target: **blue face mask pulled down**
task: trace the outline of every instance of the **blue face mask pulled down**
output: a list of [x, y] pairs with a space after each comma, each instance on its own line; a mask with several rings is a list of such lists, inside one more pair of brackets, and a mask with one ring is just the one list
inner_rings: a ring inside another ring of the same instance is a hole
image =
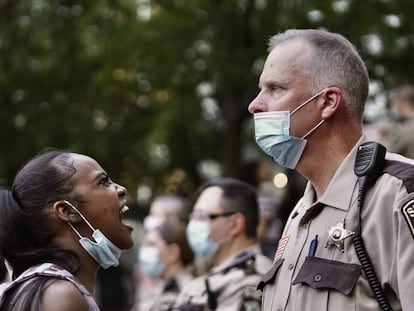
[[68, 205], [76, 211], [89, 227], [93, 232], [92, 236], [95, 241], [91, 241], [89, 238], [83, 237], [80, 234], [73, 226], [70, 222], [69, 225], [72, 229], [80, 238], [79, 242], [82, 246], [96, 262], [98, 262], [102, 268], [106, 269], [112, 266], [119, 266], [119, 258], [121, 254], [121, 250], [116, 246], [98, 229], [94, 229], [84, 216], [80, 212], [77, 208], [75, 208], [69, 201], [65, 201]]
[[290, 135], [290, 120], [292, 115], [304, 106], [321, 94], [324, 91], [322, 90], [300, 105], [291, 113], [288, 111], [277, 111], [257, 113], [254, 114], [255, 132], [255, 139], [260, 148], [267, 154], [273, 157], [273, 158], [278, 164], [291, 169], [295, 168], [301, 157], [307, 143], [306, 137], [319, 127], [325, 120], [321, 121], [305, 135], [301, 138], [295, 137]]

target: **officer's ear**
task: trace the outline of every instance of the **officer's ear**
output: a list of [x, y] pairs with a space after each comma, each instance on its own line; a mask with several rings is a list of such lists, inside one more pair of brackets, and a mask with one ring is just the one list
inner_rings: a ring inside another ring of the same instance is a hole
[[231, 220], [232, 224], [231, 227], [230, 232], [233, 236], [237, 236], [244, 232], [246, 221], [245, 216], [241, 213], [236, 213], [232, 215], [231, 216]]
[[169, 262], [175, 262], [179, 259], [181, 255], [181, 251], [179, 245], [176, 243], [172, 243], [168, 245], [167, 256]]
[[340, 106], [341, 101], [343, 100], [343, 96], [342, 91], [339, 87], [329, 87], [321, 94], [321, 98], [325, 99], [317, 102], [321, 104], [321, 118], [323, 119], [327, 119], [334, 115]]
[[70, 222], [71, 223], [75, 224], [81, 222], [82, 220], [80, 216], [72, 206], [70, 202], [63, 200], [59, 200], [61, 201], [56, 201], [53, 205], [53, 210], [58, 219], [59, 219], [66, 223]]

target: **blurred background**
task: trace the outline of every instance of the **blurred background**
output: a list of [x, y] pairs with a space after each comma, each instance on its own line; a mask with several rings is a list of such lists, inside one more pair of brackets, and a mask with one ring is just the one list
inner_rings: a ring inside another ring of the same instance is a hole
[[[156, 194], [169, 192], [190, 196], [201, 182], [211, 177], [222, 175], [241, 177], [244, 162], [264, 157], [255, 144], [251, 117], [246, 108], [258, 91], [257, 81], [264, 62], [269, 36], [289, 28], [322, 28], [343, 34], [357, 46], [367, 63], [371, 78], [370, 97], [366, 111], [366, 125], [378, 123], [387, 115], [387, 89], [400, 82], [413, 80], [414, 64], [414, 2], [410, 0], [145, 0], [92, 1], [0, 0], [0, 185], [9, 186], [16, 171], [22, 163], [44, 148], [55, 147], [88, 154], [96, 158], [115, 181], [127, 186], [131, 201], [141, 208], [132, 209], [130, 216], [138, 217]], [[276, 184], [282, 188], [288, 183], [283, 176], [284, 170], [272, 164]]]

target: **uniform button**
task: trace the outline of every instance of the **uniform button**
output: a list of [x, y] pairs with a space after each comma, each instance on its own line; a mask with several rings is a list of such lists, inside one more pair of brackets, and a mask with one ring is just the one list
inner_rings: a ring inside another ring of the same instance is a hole
[[316, 282], [320, 282], [322, 279], [322, 278], [321, 274], [316, 274], [314, 277], [314, 281]]
[[279, 311], [283, 311], [283, 307], [282, 306], [278, 306], [276, 310]]
[[288, 270], [289, 268], [290, 270], [294, 268], [294, 264], [292, 263], [291, 262], [288, 266]]

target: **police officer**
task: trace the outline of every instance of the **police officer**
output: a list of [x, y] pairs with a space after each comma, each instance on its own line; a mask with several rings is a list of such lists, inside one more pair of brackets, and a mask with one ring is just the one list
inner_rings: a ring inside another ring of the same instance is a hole
[[[272, 269], [262, 278], [258, 288], [263, 288], [263, 310], [315, 311], [334, 310], [413, 310], [414, 296], [410, 290], [414, 281], [414, 270], [411, 265], [414, 251], [414, 162], [396, 154], [386, 153], [385, 167], [374, 165], [372, 171], [378, 174], [372, 180], [372, 187], [359, 193], [360, 185], [366, 185], [363, 177], [359, 177], [353, 172], [358, 153], [364, 151], [372, 151], [375, 144], [364, 144], [366, 139], [362, 132], [362, 116], [368, 92], [368, 75], [365, 65], [353, 45], [341, 35], [321, 30], [297, 30], [293, 29], [273, 36], [270, 40], [269, 53], [259, 80], [260, 92], [250, 105], [248, 110], [254, 115], [256, 140], [259, 146], [279, 164], [297, 171], [309, 180], [302, 198], [292, 212], [285, 227], [276, 252]], [[369, 158], [358, 157], [358, 165]], [[367, 257], [371, 265], [371, 271], [367, 265]], [[366, 198], [359, 203], [361, 196]]]
[[390, 121], [382, 128], [383, 135], [380, 139], [389, 151], [398, 153], [410, 158], [414, 158], [414, 143], [413, 139], [414, 125], [414, 84], [401, 84], [390, 90], [389, 97], [391, 106], [390, 115]]
[[154, 228], [146, 231], [143, 243], [140, 249], [138, 260], [140, 269], [155, 282], [154, 288], [146, 289], [146, 297], [140, 296], [141, 300], [136, 303], [134, 310], [145, 311], [164, 311], [173, 310], [174, 305], [179, 293], [193, 278], [191, 267], [194, 257], [186, 238], [186, 225], [180, 222], [167, 220], [158, 225]]
[[220, 178], [209, 181], [201, 186], [199, 196], [194, 206], [190, 221], [187, 227], [187, 236], [190, 245], [195, 253], [208, 259], [212, 267], [206, 274], [195, 279], [180, 293], [177, 304], [177, 310], [261, 310], [261, 292], [256, 290], [256, 285], [264, 274], [271, 266], [271, 261], [260, 252], [260, 248], [256, 240], [256, 232], [259, 219], [258, 205], [256, 192], [253, 186], [239, 180], [231, 178]]

